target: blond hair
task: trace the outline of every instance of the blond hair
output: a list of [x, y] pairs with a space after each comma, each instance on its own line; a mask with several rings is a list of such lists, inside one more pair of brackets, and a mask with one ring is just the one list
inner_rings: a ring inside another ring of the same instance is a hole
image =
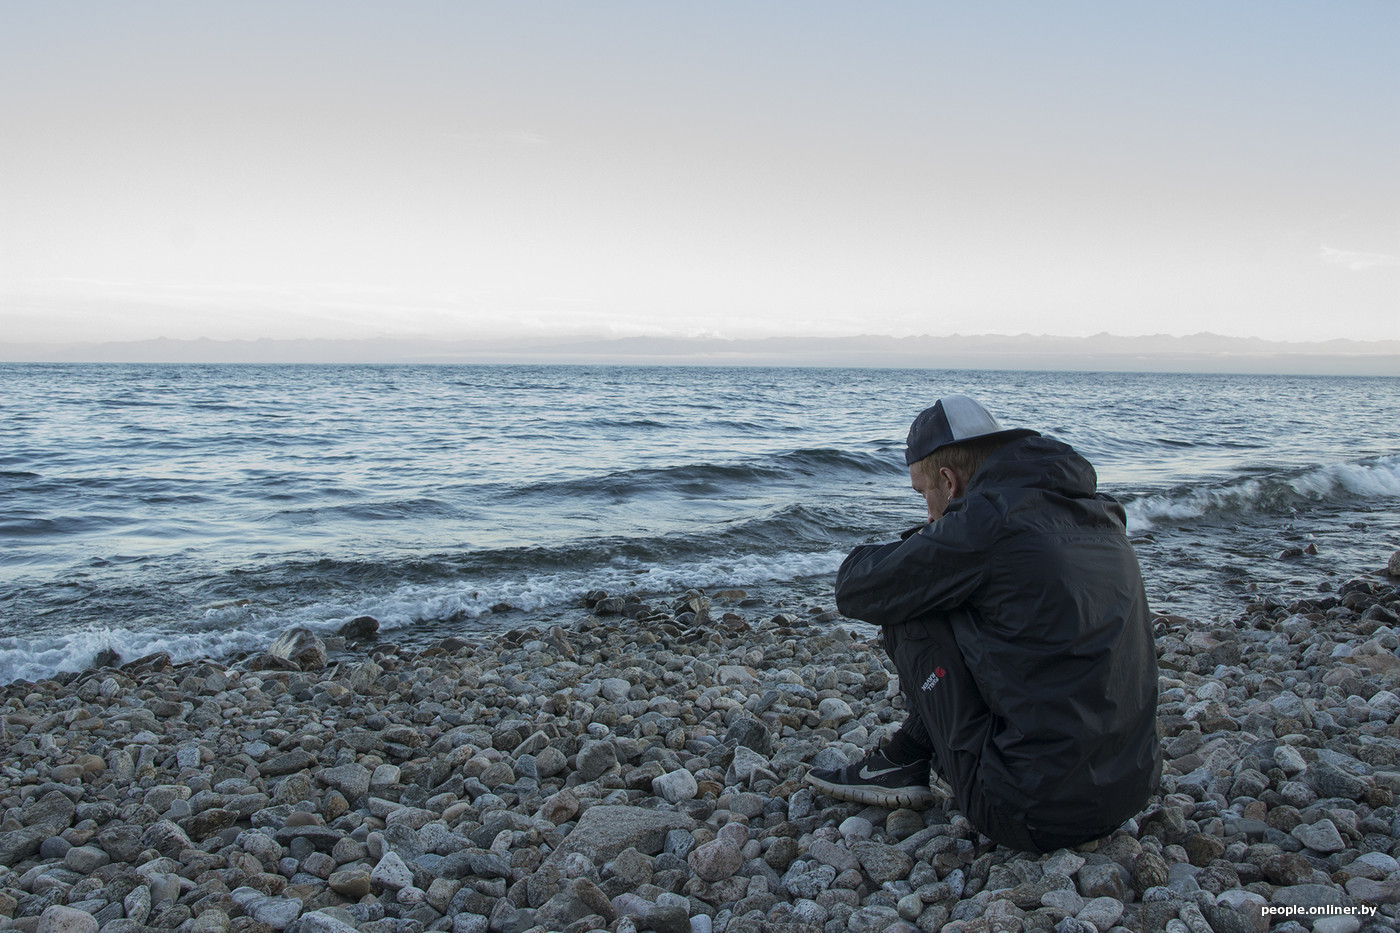
[[942, 468], [948, 468], [957, 476], [963, 485], [967, 485], [988, 456], [1008, 442], [1009, 438], [1001, 437], [982, 439], [977, 438], [944, 446], [911, 465], [912, 469], [931, 482], [936, 480]]

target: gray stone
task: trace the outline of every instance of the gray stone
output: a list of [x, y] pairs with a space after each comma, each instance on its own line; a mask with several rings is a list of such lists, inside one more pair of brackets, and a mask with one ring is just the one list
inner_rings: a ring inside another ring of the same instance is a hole
[[1090, 899], [1077, 914], [1075, 918], [1081, 922], [1092, 926], [1100, 933], [1104, 933], [1114, 926], [1122, 915], [1124, 910], [1124, 904], [1117, 899], [1112, 897], [1103, 896]]
[[339, 791], [352, 803], [369, 792], [372, 774], [366, 767], [357, 763], [347, 764], [325, 769], [316, 774], [316, 778], [322, 783]]
[[1123, 881], [1121, 871], [1115, 863], [1095, 865], [1085, 865], [1077, 874], [1077, 882], [1080, 893], [1089, 900], [1100, 897], [1107, 897], [1122, 902], [1126, 892], [1126, 886]]
[[1378, 881], [1362, 878], [1352, 878], [1346, 882], [1346, 890], [1349, 895], [1359, 901], [1366, 904], [1395, 904], [1400, 903], [1400, 879]]
[[535, 756], [535, 767], [539, 779], [546, 780], [562, 771], [567, 765], [566, 756], [558, 749], [551, 746], [543, 749]]
[[1328, 854], [1342, 851], [1346, 848], [1346, 844], [1334, 823], [1329, 819], [1323, 819], [1311, 825], [1301, 824], [1292, 830], [1291, 835], [1307, 848], [1322, 854]]
[[870, 841], [856, 842], [851, 848], [866, 873], [877, 884], [883, 884], [907, 878], [914, 864], [913, 858], [896, 847]]
[[773, 752], [773, 738], [766, 725], [752, 718], [742, 717], [734, 722], [726, 732], [724, 743], [733, 747], [747, 747], [765, 756], [771, 756]]
[[617, 765], [616, 747], [610, 742], [594, 740], [584, 743], [576, 756], [577, 770], [584, 781], [591, 781], [595, 780]]
[[809, 846], [807, 855], [813, 859], [836, 868], [838, 872], [859, 868], [859, 859], [847, 848], [836, 844], [824, 839], [814, 839]]
[[694, 799], [697, 795], [698, 784], [694, 776], [689, 770], [682, 768], [658, 776], [652, 780], [652, 790], [672, 804]]
[[150, 888], [145, 885], [140, 885], [131, 890], [123, 900], [123, 907], [125, 916], [142, 924], [150, 916], [152, 905], [152, 894]]
[[299, 928], [304, 933], [357, 933], [354, 925], [333, 917], [319, 910], [303, 914]]
[[0, 865], [13, 866], [27, 858], [38, 853], [41, 845], [49, 834], [42, 830], [25, 828], [6, 832], [0, 832]]
[[282, 754], [275, 756], [259, 765], [259, 772], [266, 776], [277, 776], [290, 774], [315, 767], [318, 762], [317, 757], [303, 748], [295, 748]]
[[792, 864], [782, 878], [783, 888], [798, 898], [815, 899], [819, 894], [832, 886], [838, 874], [837, 869], [833, 866], [808, 860], [799, 860]]
[[210, 908], [202, 911], [193, 921], [190, 933], [228, 933], [231, 926], [231, 920], [228, 914], [224, 910], [217, 908]]
[[1274, 761], [1285, 774], [1291, 776], [1296, 775], [1304, 771], [1308, 767], [1300, 752], [1292, 746], [1286, 745], [1281, 745], [1274, 751]]
[[445, 857], [437, 865], [435, 872], [441, 877], [452, 879], [462, 879], [474, 875], [486, 878], [508, 878], [512, 876], [510, 859], [497, 851], [473, 848], [456, 851]]
[[1045, 892], [1041, 898], [1041, 905], [1063, 911], [1066, 915], [1073, 916], [1079, 913], [1088, 902], [1073, 890], [1057, 889]]
[[326, 646], [322, 639], [309, 629], [302, 627], [295, 627], [285, 631], [267, 650], [267, 655], [291, 662], [304, 671], [314, 671], [325, 667], [328, 659]]
[[1270, 918], [1264, 915], [1263, 908], [1269, 904], [1266, 899], [1256, 893], [1235, 889], [1220, 893], [1214, 905], [1203, 908], [1203, 914], [1215, 933], [1267, 933]]
[[687, 858], [688, 863], [697, 876], [703, 880], [712, 883], [732, 877], [744, 863], [743, 855], [739, 846], [724, 838], [718, 838], [695, 848]]
[[304, 904], [299, 898], [273, 897], [265, 897], [253, 901], [244, 907], [245, 912], [258, 922], [266, 924], [274, 930], [283, 930], [300, 916]]
[[21, 820], [25, 828], [40, 831], [46, 836], [59, 834], [72, 825], [76, 807], [75, 803], [65, 794], [54, 789], [45, 794], [37, 801], [25, 807], [21, 816]]
[[884, 933], [902, 922], [895, 908], [878, 905], [868, 905], [853, 912], [847, 921], [846, 929], [851, 933]]
[[1347, 872], [1355, 877], [1365, 877], [1374, 880], [1380, 880], [1400, 870], [1400, 862], [1392, 856], [1381, 852], [1368, 852], [1361, 855], [1346, 867]]
[[1313, 933], [1357, 933], [1361, 927], [1361, 921], [1359, 917], [1351, 915], [1337, 915], [1314, 919], [1312, 926]]
[[1304, 908], [1339, 907], [1348, 907], [1353, 906], [1352, 898], [1339, 889], [1331, 885], [1310, 883], [1275, 888], [1270, 899], [1270, 905], [1277, 907], [1294, 906]]
[[160, 820], [148, 827], [142, 836], [143, 847], [154, 849], [162, 855], [177, 859], [183, 851], [192, 847], [191, 841], [182, 828], [168, 820]]
[[452, 933], [488, 933], [489, 925], [489, 918], [483, 915], [463, 912], [453, 916], [452, 923]]
[[341, 625], [337, 630], [336, 634], [340, 637], [353, 641], [367, 640], [376, 637], [379, 630], [380, 624], [378, 620], [370, 616], [359, 616]]
[[571, 854], [583, 854], [600, 865], [614, 858], [623, 850], [632, 846], [645, 855], [659, 855], [669, 830], [690, 830], [694, 824], [688, 816], [674, 812], [616, 805], [597, 805], [586, 810], [565, 840], [549, 856], [543, 865], [560, 867]]
[[1319, 761], [1309, 768], [1306, 775], [1307, 782], [1320, 797], [1338, 797], [1354, 800], [1365, 800], [1367, 788], [1366, 782], [1326, 761]]
[[95, 917], [84, 911], [65, 906], [53, 905], [44, 909], [37, 922], [36, 933], [97, 933], [99, 925]]
[[394, 891], [413, 885], [413, 874], [398, 854], [391, 850], [384, 853], [370, 874], [371, 884]]

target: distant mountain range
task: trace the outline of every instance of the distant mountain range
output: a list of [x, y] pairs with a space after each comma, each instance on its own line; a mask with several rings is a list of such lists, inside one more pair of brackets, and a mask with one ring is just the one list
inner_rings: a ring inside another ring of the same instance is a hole
[[748, 339], [652, 337], [603, 338], [574, 337], [473, 340], [446, 339], [158, 340], [102, 343], [36, 344], [0, 343], [0, 360], [13, 362], [260, 363], [520, 363], [667, 365], [835, 366], [917, 368], [1383, 375], [1400, 377], [1400, 340], [1372, 341], [1333, 340], [1305, 343], [1227, 337], [1203, 333], [1181, 337], [1161, 335], [1126, 337], [1103, 334], [1083, 338], [1034, 335], [791, 337]]

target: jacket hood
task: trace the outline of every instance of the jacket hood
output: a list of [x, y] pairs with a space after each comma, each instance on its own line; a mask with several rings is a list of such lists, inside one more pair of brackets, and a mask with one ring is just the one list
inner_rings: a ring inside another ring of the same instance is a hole
[[1097, 489], [1097, 475], [1091, 464], [1068, 445], [1051, 437], [1037, 435], [1013, 440], [991, 454], [971, 479], [965, 495], [996, 488], [1025, 488], [1042, 490], [1070, 498], [1093, 498]]

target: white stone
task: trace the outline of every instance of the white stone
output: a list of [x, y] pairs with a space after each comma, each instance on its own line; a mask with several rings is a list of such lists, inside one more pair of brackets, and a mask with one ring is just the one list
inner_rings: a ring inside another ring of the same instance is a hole
[[869, 839], [873, 833], [873, 826], [871, 822], [858, 816], [852, 816], [843, 821], [838, 829], [844, 839], [849, 842]]
[[682, 768], [656, 777], [652, 782], [652, 791], [673, 804], [694, 799], [698, 792], [698, 782], [694, 776], [689, 770]]
[[854, 718], [854, 712], [848, 703], [838, 697], [828, 697], [819, 703], [817, 712], [820, 719], [824, 721], [831, 721], [839, 725]]

